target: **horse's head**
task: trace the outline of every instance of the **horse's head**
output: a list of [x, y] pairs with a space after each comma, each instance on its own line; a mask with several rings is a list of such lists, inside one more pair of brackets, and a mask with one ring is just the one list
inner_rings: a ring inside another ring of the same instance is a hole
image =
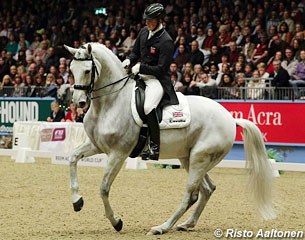
[[87, 97], [92, 91], [94, 87], [95, 82], [101, 70], [101, 66], [100, 62], [96, 59], [92, 53], [92, 48], [91, 44], [87, 44], [82, 46], [82, 47], [78, 49], [74, 48], [64, 45], [65, 48], [74, 56], [70, 66], [71, 71], [74, 76], [75, 80], [74, 90], [73, 97], [73, 102], [81, 107], [85, 105]]

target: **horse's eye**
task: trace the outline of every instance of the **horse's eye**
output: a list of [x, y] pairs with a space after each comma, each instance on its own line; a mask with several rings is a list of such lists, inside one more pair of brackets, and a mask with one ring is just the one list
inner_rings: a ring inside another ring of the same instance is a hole
[[90, 70], [86, 70], [85, 73], [85, 74], [89, 74], [90, 72]]

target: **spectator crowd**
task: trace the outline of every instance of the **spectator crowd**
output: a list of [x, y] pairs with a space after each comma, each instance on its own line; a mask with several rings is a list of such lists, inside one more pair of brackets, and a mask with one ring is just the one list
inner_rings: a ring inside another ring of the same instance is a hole
[[[270, 90], [260, 91], [269, 87], [291, 89], [291, 94], [296, 98], [302, 98], [299, 87], [305, 85], [305, 0], [205, 0], [199, 1], [167, 0], [159, 2], [164, 5], [166, 12], [163, 24], [173, 39], [175, 47], [170, 68], [171, 80], [176, 90], [188, 95], [193, 94], [217, 99], [217, 89], [226, 89], [223, 96], [227, 98], [244, 99], [264, 99], [266, 95], [271, 94]], [[87, 42], [98, 42], [108, 47], [123, 61], [132, 50], [137, 34], [144, 25], [142, 14], [147, 5], [157, 1], [129, 0], [119, 1], [59, 0], [55, 1], [37, 0], [29, 0], [21, 1], [0, 1], [0, 96], [29, 97], [54, 97], [68, 106], [73, 92], [74, 79], [69, 68], [70, 57], [63, 47], [63, 43], [76, 48]], [[249, 92], [240, 91], [246, 87], [251, 88]], [[278, 94], [276, 99], [281, 99], [286, 96]], [[103, 11], [95, 10], [102, 7]]]

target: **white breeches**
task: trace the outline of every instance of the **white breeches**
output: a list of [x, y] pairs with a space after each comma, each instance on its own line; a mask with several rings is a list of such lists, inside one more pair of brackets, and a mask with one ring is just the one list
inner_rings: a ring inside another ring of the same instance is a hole
[[141, 75], [142, 79], [145, 81], [146, 85], [145, 94], [144, 111], [146, 115], [150, 113], [155, 107], [156, 109], [161, 100], [164, 94], [164, 91], [162, 86], [158, 79], [151, 75]]

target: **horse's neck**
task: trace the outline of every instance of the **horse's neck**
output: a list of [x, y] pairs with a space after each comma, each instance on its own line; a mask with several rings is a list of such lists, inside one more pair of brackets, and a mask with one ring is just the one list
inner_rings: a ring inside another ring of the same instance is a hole
[[[131, 97], [132, 85], [130, 80], [124, 87], [125, 79], [118, 83], [115, 83], [126, 76], [126, 71], [120, 66], [120, 61], [113, 54], [110, 50], [103, 47], [99, 47], [101, 48], [96, 48], [95, 57], [96, 61], [101, 64], [101, 68], [99, 78], [95, 83], [94, 88], [99, 90], [93, 93], [93, 97], [96, 97], [96, 99], [92, 100], [92, 104], [93, 110], [97, 116], [108, 115], [119, 116], [120, 112], [131, 111], [126, 104], [130, 105]], [[104, 87], [111, 84], [113, 85], [106, 87]]]
[[[101, 90], [94, 93], [93, 97], [98, 97], [93, 100], [92, 104], [95, 112], [98, 113], [118, 115], [125, 112], [125, 111], [129, 111], [130, 107], [132, 92], [133, 85], [130, 79], [125, 79], [118, 83]], [[109, 73], [102, 76], [100, 83], [96, 88], [99, 88], [119, 80], [123, 78], [124, 76], [120, 74]], [[128, 81], [125, 86], [124, 85], [126, 81]]]

